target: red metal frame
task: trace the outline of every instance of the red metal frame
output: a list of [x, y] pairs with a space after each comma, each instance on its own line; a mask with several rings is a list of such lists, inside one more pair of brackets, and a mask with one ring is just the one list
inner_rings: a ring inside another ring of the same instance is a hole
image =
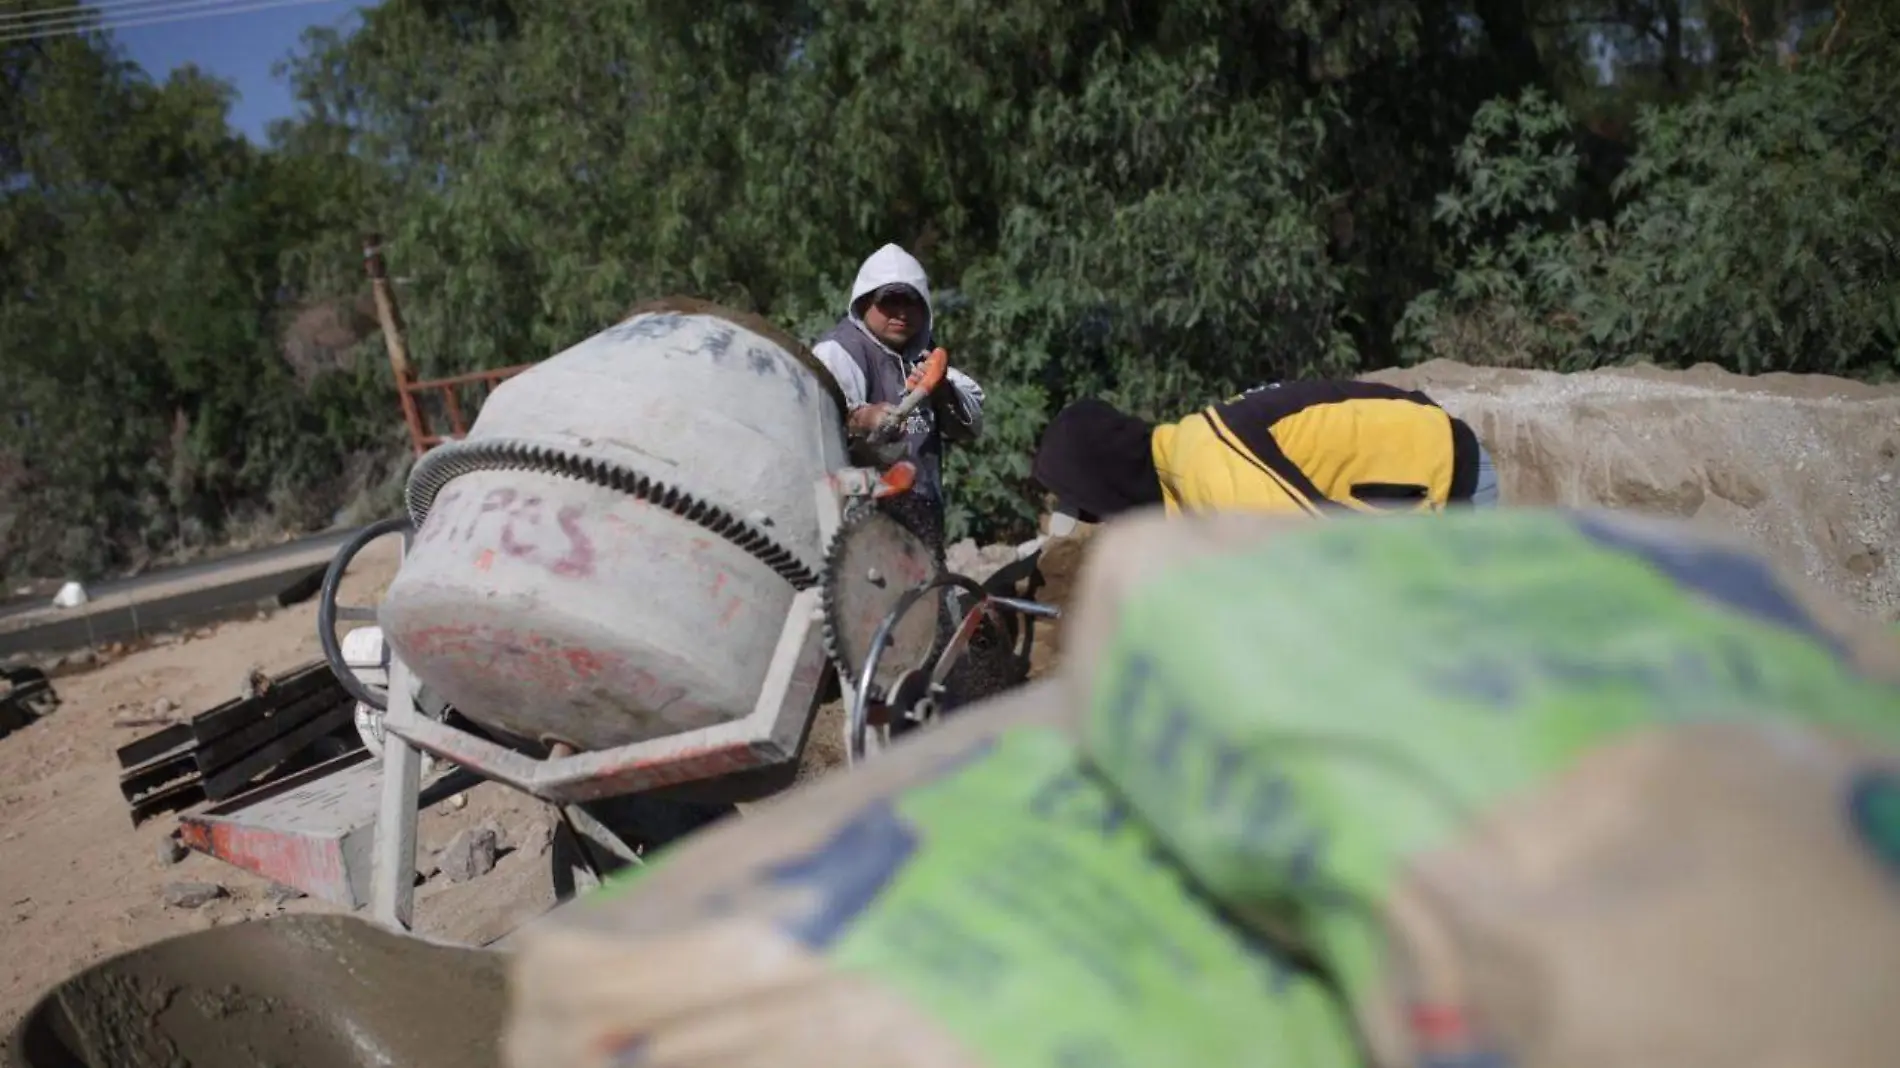
[[413, 747], [475, 773], [554, 804], [566, 804], [627, 795], [751, 771], [795, 760], [818, 705], [818, 695], [828, 669], [823, 644], [813, 619], [819, 604], [816, 588], [796, 593], [752, 715], [685, 732], [612, 748], [538, 758], [437, 721], [393, 699], [383, 718], [383, 727]]
[[[414, 452], [419, 455], [436, 445], [465, 436], [469, 425], [456, 392], [458, 388], [478, 384], [484, 386], [483, 398], [500, 382], [531, 367], [532, 363], [491, 370], [482, 370], [438, 379], [398, 382], [401, 407], [410, 433]], [[449, 433], [445, 435], [435, 433], [418, 400], [432, 392], [440, 395], [450, 426]]]
[[367, 763], [373, 757], [368, 751], [360, 749], [241, 794], [198, 812], [184, 814], [179, 821], [179, 840], [183, 845], [270, 880], [348, 909], [367, 904], [367, 878], [358, 877], [362, 887], [352, 885], [350, 846], [346, 839], [353, 829], [343, 825], [328, 833], [316, 828], [291, 829], [246, 825], [230, 818], [269, 799], [291, 793]]

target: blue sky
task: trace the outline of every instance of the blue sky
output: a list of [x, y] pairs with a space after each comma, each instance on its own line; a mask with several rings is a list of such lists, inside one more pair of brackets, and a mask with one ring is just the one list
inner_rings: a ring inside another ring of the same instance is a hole
[[255, 142], [263, 143], [269, 122], [295, 112], [288, 85], [270, 74], [272, 66], [294, 50], [305, 27], [353, 22], [357, 9], [374, 6], [379, 0], [319, 0], [307, 3], [118, 29], [113, 33], [131, 59], [146, 69], [155, 80], [163, 80], [174, 68], [191, 63], [234, 84], [241, 98], [232, 107], [231, 123]]

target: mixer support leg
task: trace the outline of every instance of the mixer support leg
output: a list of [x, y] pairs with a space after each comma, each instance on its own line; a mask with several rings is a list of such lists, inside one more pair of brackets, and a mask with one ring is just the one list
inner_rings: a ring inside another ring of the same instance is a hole
[[[382, 795], [374, 844], [371, 895], [372, 919], [393, 930], [406, 931], [413, 925], [416, 837], [420, 780], [420, 753], [393, 731], [383, 730]], [[412, 700], [408, 670], [399, 658], [390, 658], [388, 700], [390, 713], [411, 711]]]
[[611, 871], [627, 865], [642, 865], [644, 861], [640, 855], [621, 838], [579, 804], [563, 806], [563, 812], [580, 841], [580, 846], [590, 854], [589, 858], [597, 869]]

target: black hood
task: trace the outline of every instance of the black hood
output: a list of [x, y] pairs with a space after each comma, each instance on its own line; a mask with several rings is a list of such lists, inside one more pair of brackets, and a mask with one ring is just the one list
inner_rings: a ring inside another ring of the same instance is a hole
[[1032, 476], [1086, 522], [1100, 522], [1126, 511], [1162, 503], [1162, 493], [1152, 454], [1152, 427], [1148, 422], [1122, 412], [1102, 400], [1088, 399], [1071, 404], [1056, 415], [1045, 430], [1032, 465]]

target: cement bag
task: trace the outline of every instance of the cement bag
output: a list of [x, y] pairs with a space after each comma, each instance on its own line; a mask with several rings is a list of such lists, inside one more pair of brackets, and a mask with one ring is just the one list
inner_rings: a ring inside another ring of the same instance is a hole
[[1511, 510], [1367, 522], [1295, 523], [1239, 514], [1188, 521], [1135, 516], [1102, 532], [1085, 567], [1063, 666], [1089, 761], [1210, 897], [1338, 978], [1376, 1060], [1386, 1065], [1869, 1066], [1892, 1063], [1900, 1027], [1900, 651], [1882, 628], [1860, 624], [1745, 552], [1691, 528], [1604, 515]]
[[877, 762], [815, 784], [661, 853], [637, 878], [545, 918], [517, 951], [504, 1056], [513, 1068], [707, 1068], [1092, 1068], [1250, 1064], [1344, 1068], [1358, 1063], [1342, 1009], [1323, 987], [1217, 916], [1081, 765], [1053, 684], [1045, 681], [976, 707], [897, 746]]

